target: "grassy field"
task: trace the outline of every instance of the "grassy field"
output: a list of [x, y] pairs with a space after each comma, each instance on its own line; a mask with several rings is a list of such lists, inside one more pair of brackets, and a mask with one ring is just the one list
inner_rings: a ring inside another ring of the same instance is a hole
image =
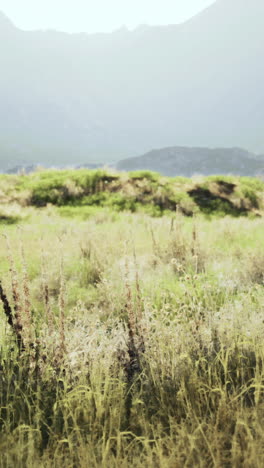
[[117, 468], [247, 467], [262, 468], [264, 464], [264, 255], [263, 181], [245, 178], [167, 179], [152, 174], [108, 175], [94, 171], [41, 172], [28, 176], [1, 176], [0, 193], [0, 281], [0, 467]]

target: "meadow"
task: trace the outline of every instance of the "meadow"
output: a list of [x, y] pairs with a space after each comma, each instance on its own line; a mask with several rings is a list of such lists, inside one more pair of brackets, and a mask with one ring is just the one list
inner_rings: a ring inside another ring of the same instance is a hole
[[30, 175], [0, 176], [0, 463], [0, 468], [63, 468], [120, 468], [245, 467], [260, 468], [264, 466], [264, 220], [263, 216], [264, 184], [260, 179], [219, 177], [187, 179], [167, 179], [152, 173], [119, 174], [85, 170], [79, 171], [40, 171]]

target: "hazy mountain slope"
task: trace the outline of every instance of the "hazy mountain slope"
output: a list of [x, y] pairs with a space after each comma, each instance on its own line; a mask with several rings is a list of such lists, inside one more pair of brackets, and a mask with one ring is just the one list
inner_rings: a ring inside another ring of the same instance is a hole
[[239, 148], [214, 148], [216, 149], [204, 148], [171, 147], [153, 150], [139, 157], [130, 158], [120, 161], [117, 165], [117, 169], [126, 171], [141, 170], [152, 170], [168, 176], [183, 176], [190, 177], [196, 174], [213, 175], [220, 174], [247, 175], [254, 176], [264, 174], [264, 156], [257, 156]]
[[24, 32], [15, 28], [4, 15], [0, 15], [0, 55], [1, 63], [0, 86], [0, 166], [26, 159], [30, 162], [51, 162], [57, 164], [75, 162], [118, 160], [131, 154], [140, 154], [152, 147], [161, 147], [178, 145], [195, 146], [242, 146], [258, 152], [264, 151], [264, 135], [262, 124], [264, 117], [264, 63], [262, 59], [264, 50], [264, 2], [260, 0], [217, 0], [213, 5], [189, 21], [179, 26], [137, 28], [134, 32], [122, 30], [109, 34], [68, 34], [51, 31]]

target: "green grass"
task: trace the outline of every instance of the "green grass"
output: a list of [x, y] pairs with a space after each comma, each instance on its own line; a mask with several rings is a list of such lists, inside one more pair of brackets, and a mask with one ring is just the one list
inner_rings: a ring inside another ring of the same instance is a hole
[[[263, 217], [210, 216], [210, 220], [199, 209], [194, 216], [185, 216], [179, 211], [163, 210], [157, 217], [150, 208], [158, 209], [156, 204], [140, 204], [134, 212], [112, 202], [112, 195], [119, 201], [128, 180], [123, 174], [122, 188], [109, 193], [108, 204], [51, 204], [38, 208], [27, 204], [29, 178], [22, 184], [19, 178], [3, 179], [12, 197], [18, 193], [17, 185], [21, 184], [21, 204], [16, 200], [1, 202], [6, 213], [21, 216], [19, 223], [0, 223], [0, 279], [12, 309], [20, 310], [25, 350], [19, 352], [15, 330], [8, 324], [4, 309], [0, 306], [0, 468], [99, 467], [167, 467], [262, 467], [264, 463], [264, 357], [263, 334], [264, 278]], [[248, 185], [250, 190], [262, 191], [260, 183], [236, 180], [236, 187], [232, 188], [235, 179], [207, 178], [207, 188], [213, 194], [225, 190], [234, 204], [239, 190]], [[182, 186], [194, 188], [206, 182], [197, 180], [176, 182], [180, 193], [186, 193]], [[136, 175], [143, 191], [149, 187], [145, 177]], [[37, 178], [50, 180], [45, 173], [31, 176]], [[163, 183], [167, 192], [172, 189], [166, 179]], [[109, 184], [121, 184], [116, 178]], [[156, 184], [157, 179], [151, 177], [151, 183]]]
[[85, 206], [107, 207], [117, 211], [129, 211], [134, 212], [143, 211], [154, 216], [161, 216], [170, 211], [175, 212], [176, 209], [189, 216], [201, 213], [207, 216], [256, 216], [263, 212], [264, 202], [264, 182], [260, 179], [254, 178], [223, 176], [215, 176], [189, 179], [182, 177], [168, 178], [149, 171], [139, 171], [127, 173], [118, 173], [101, 170], [82, 170], [38, 171], [28, 175], [13, 176], [1, 175], [0, 204], [18, 203], [21, 207], [45, 207], [50, 204], [58, 207]]

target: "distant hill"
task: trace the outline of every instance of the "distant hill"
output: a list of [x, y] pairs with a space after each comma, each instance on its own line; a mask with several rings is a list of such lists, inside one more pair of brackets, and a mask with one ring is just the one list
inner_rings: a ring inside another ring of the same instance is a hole
[[264, 60], [264, 0], [216, 0], [214, 4], [183, 24], [158, 27], [142, 27], [132, 31], [121, 29], [110, 34], [69, 34], [53, 31], [23, 31], [15, 27], [4, 14], [0, 14], [0, 169], [17, 165], [25, 161], [29, 164], [65, 165], [117, 161], [132, 154], [142, 154], [151, 148], [179, 145], [183, 146], [240, 147], [264, 154]]
[[264, 156], [259, 156], [239, 148], [214, 148], [216, 149], [204, 148], [171, 147], [153, 150], [141, 156], [129, 158], [121, 161], [117, 164], [117, 169], [126, 171], [141, 170], [148, 170], [155, 171], [167, 176], [183, 176], [190, 177], [196, 174], [209, 175], [224, 174], [228, 174], [246, 176], [254, 176], [264, 174]]
[[37, 165], [30, 165], [26, 163], [22, 163], [17, 165], [6, 168], [3, 172], [7, 174], [22, 174], [20, 173], [28, 174], [41, 170], [47, 169], [60, 170], [70, 169], [74, 170], [83, 169], [92, 169], [103, 168], [104, 164], [94, 164], [90, 163], [81, 165], [73, 166], [75, 165], [69, 166], [67, 166], [57, 167], [53, 165], [47, 165], [43, 164]]

